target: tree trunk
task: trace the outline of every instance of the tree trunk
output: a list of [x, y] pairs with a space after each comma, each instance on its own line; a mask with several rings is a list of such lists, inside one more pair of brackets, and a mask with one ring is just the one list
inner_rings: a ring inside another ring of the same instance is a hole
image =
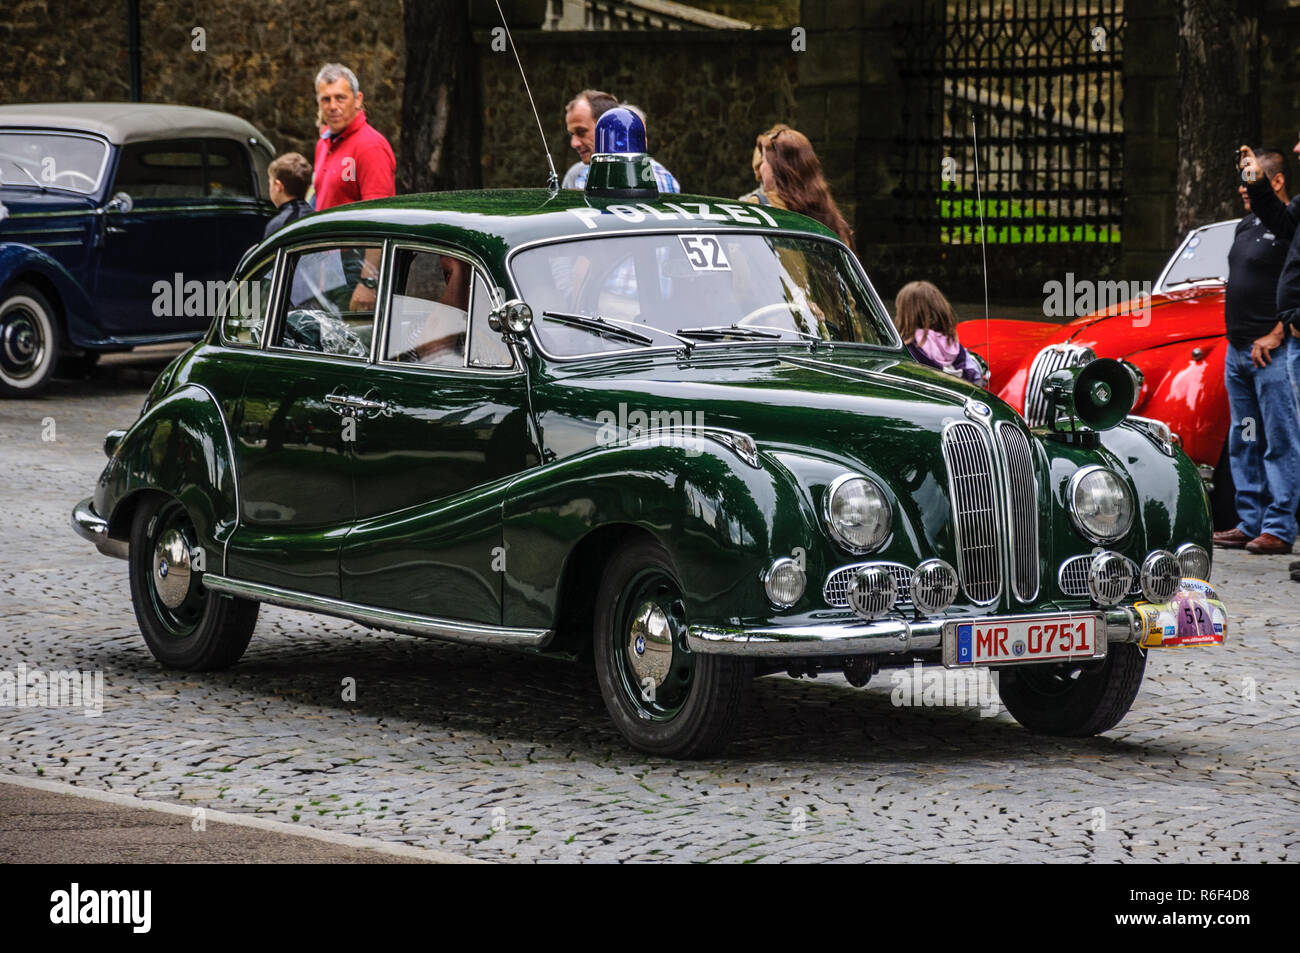
[[1195, 226], [1240, 215], [1243, 211], [1236, 189], [1240, 181], [1232, 161], [1235, 150], [1242, 144], [1257, 145], [1261, 127], [1260, 88], [1260, 19], [1264, 0], [1181, 0], [1179, 7], [1179, 38], [1178, 61], [1179, 83], [1178, 172], [1176, 222], [1179, 236]]
[[397, 187], [400, 193], [479, 188], [481, 184], [481, 93], [478, 55], [471, 32], [468, 1], [405, 0], [403, 7], [406, 60]]

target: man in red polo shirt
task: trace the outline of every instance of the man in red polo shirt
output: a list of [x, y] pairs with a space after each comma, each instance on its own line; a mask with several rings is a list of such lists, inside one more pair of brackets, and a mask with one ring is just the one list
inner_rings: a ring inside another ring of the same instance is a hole
[[[354, 72], [341, 64], [329, 63], [318, 72], [315, 85], [320, 114], [324, 124], [315, 150], [315, 207], [318, 211], [353, 202], [395, 196], [395, 158], [392, 148], [384, 136], [368, 124], [363, 108], [363, 96]], [[352, 299], [352, 311], [371, 309], [375, 303], [379, 260], [379, 251], [368, 251], [362, 259], [345, 262], [345, 273], [356, 284]], [[359, 268], [359, 275], [350, 274]]]

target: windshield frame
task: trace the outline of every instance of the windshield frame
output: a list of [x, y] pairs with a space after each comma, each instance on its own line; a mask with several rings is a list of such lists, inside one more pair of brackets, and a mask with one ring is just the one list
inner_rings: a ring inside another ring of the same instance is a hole
[[[782, 338], [778, 340], [752, 340], [732, 339], [713, 342], [699, 341], [689, 351], [740, 347], [766, 348], [792, 345], [807, 351], [814, 344], [818, 347], [853, 347], [895, 353], [903, 349], [903, 343], [891, 314], [871, 282], [855, 253], [839, 240], [814, 232], [790, 229], [773, 229], [769, 227], [679, 228], [672, 229], [660, 228], [611, 230], [603, 234], [579, 233], [533, 240], [514, 247], [505, 256], [505, 269], [516, 294], [523, 299], [523, 290], [514, 273], [513, 260], [519, 253], [539, 247], [578, 241], [605, 240], [629, 236], [672, 236], [695, 233], [751, 234], [797, 238], [821, 242], [842, 252], [867, 293], [868, 303], [878, 308], [889, 330], [894, 344], [869, 344], [864, 342], [814, 341], [803, 338]], [[596, 358], [623, 357], [628, 355], [683, 351], [684, 346], [680, 343], [661, 345], [629, 346], [574, 355], [555, 355], [544, 348], [535, 320], [528, 332], [534, 347], [546, 360], [561, 363], [587, 361]]]
[[[1193, 238], [1210, 229], [1231, 225], [1235, 227], [1241, 220], [1244, 216], [1233, 219], [1222, 220], [1205, 224], [1189, 230], [1165, 263], [1152, 289], [1152, 294], [1167, 293], [1173, 290], [1181, 290], [1187, 288], [1205, 287], [1205, 283], [1212, 279], [1206, 278], [1199, 282], [1179, 282], [1171, 287], [1166, 284], [1167, 279], [1186, 248]], [[1221, 284], [1226, 282], [1226, 274], [1216, 281]]]
[[107, 169], [113, 154], [114, 146], [106, 137], [86, 131], [32, 126], [18, 126], [0, 125], [0, 134], [20, 134], [30, 136], [55, 136], [90, 140], [104, 147], [103, 155], [97, 174], [94, 188], [89, 191], [84, 191], [42, 182], [38, 185], [29, 181], [21, 180], [11, 181], [6, 177], [0, 176], [0, 188], [22, 188], [38, 191], [52, 191], [93, 198], [102, 192], [106, 179]]

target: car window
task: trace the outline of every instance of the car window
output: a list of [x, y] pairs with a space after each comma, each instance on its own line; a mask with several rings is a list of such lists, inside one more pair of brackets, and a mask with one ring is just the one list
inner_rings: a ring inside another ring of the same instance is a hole
[[384, 353], [386, 360], [437, 366], [460, 367], [465, 365], [469, 294], [472, 266], [462, 259], [449, 255], [409, 249], [398, 249], [394, 259], [388, 336]]
[[242, 143], [227, 139], [208, 139], [206, 143], [208, 197], [229, 197], [255, 199], [257, 195], [248, 154]]
[[347, 357], [366, 358], [369, 354], [375, 310], [377, 280], [381, 257], [381, 247], [368, 245], [307, 249], [289, 254], [283, 319], [279, 323], [272, 346]]
[[64, 189], [90, 195], [98, 189], [107, 154], [107, 144], [100, 140], [79, 136], [36, 133], [28, 130], [0, 130], [0, 184]]
[[202, 140], [169, 140], [127, 144], [121, 151], [113, 192], [126, 191], [134, 200], [163, 199], [192, 199], [205, 197]]
[[480, 275], [476, 274], [472, 299], [469, 367], [498, 368], [513, 367], [514, 359], [500, 332], [493, 330], [489, 325], [488, 316], [492, 308], [492, 303], [486, 284]]
[[556, 356], [574, 356], [650, 345], [675, 345], [681, 336], [698, 342], [732, 344], [741, 340], [792, 342], [815, 340], [897, 346], [890, 318], [862, 280], [849, 254], [832, 241], [769, 233], [720, 232], [607, 237], [554, 243], [526, 249], [510, 262], [514, 276], [535, 317], [534, 326], [546, 351]]
[[225, 311], [222, 323], [222, 337], [226, 344], [257, 347], [260, 343], [266, 314], [270, 304], [270, 296], [274, 267], [274, 257], [256, 266], [245, 279], [228, 286]]
[[1159, 290], [1210, 280], [1226, 281], [1228, 270], [1228, 255], [1234, 241], [1237, 221], [1231, 221], [1197, 229], [1187, 240], [1167, 265], [1167, 270]]

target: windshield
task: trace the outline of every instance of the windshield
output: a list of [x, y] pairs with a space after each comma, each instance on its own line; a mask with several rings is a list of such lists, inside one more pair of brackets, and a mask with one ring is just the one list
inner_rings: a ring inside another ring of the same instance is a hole
[[1167, 271], [1156, 292], [1206, 279], [1226, 281], [1228, 270], [1228, 254], [1232, 245], [1238, 220], [1233, 220], [1198, 229], [1187, 240], [1166, 267]]
[[766, 233], [725, 232], [615, 236], [549, 244], [521, 251], [510, 263], [518, 288], [534, 314], [534, 327], [547, 354], [566, 357], [643, 347], [679, 344], [800, 341], [853, 342], [894, 347], [897, 340], [890, 321], [843, 250], [831, 242]]
[[74, 135], [41, 133], [28, 130], [0, 130], [0, 185], [63, 189], [89, 195], [98, 190], [108, 148], [102, 140]]

